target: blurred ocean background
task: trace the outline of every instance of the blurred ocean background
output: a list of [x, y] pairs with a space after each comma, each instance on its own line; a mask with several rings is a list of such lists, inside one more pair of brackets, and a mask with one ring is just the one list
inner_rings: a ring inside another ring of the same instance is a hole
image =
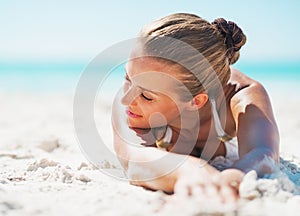
[[[0, 93], [23, 93], [46, 94], [74, 94], [77, 85], [81, 77], [87, 68], [89, 62], [0, 62]], [[252, 78], [262, 83], [270, 93], [280, 94], [280, 92], [293, 94], [299, 92], [300, 87], [300, 62], [270, 62], [266, 61], [256, 62], [245, 62], [241, 60], [233, 66]], [[99, 91], [109, 94], [109, 93], [117, 91], [122, 85], [125, 73], [123, 65], [119, 66], [108, 71], [103, 70], [105, 69], [98, 68], [99, 76], [103, 76], [105, 78], [99, 87]]]
[[[35, 0], [21, 1], [13, 1], [0, 2], [0, 93], [8, 92], [13, 93], [62, 93], [73, 94], [80, 77], [92, 59], [105, 49], [121, 41], [135, 37], [143, 25], [151, 21], [175, 12], [183, 12], [194, 13], [210, 21], [220, 17], [235, 21], [243, 30], [247, 37], [247, 43], [241, 50], [240, 60], [234, 66], [251, 77], [263, 83], [270, 92], [274, 91], [287, 93], [292, 92], [299, 88], [300, 74], [300, 43], [297, 37], [300, 33], [300, 29], [296, 27], [300, 20], [299, 12], [300, 6], [300, 1], [292, 0], [285, 2], [278, 0], [252, 1], [251, 5], [242, 4], [237, 0], [226, 2], [210, 3], [203, 0], [191, 0], [187, 2], [180, 0], [173, 0], [172, 3], [158, 0], [143, 2], [136, 0], [124, 1], [112, 0], [107, 2], [92, 0], [87, 3], [67, 0], [60, 1], [56, 0], [44, 2]], [[124, 74], [120, 67], [111, 72], [106, 82], [107, 87], [101, 89], [109, 92], [121, 85]], [[109, 73], [99, 68], [99, 73]]]

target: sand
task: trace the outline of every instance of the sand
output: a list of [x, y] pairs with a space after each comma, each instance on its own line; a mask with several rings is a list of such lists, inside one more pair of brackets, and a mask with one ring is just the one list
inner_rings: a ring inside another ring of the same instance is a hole
[[[299, 194], [300, 178], [300, 150], [298, 146], [300, 123], [299, 107], [300, 98], [288, 97], [283, 93], [273, 91], [272, 99], [273, 105], [281, 136], [281, 171], [267, 179], [257, 179], [255, 171], [248, 173], [240, 186], [241, 200], [235, 205], [221, 205], [209, 200], [198, 197], [181, 197], [168, 195], [159, 191], [153, 192], [106, 175], [105, 170], [114, 170], [118, 173], [122, 173], [119, 165], [109, 161], [103, 162], [101, 171], [91, 164], [83, 155], [79, 147], [75, 132], [72, 113], [73, 107], [73, 95], [18, 93], [0, 93], [0, 186], [0, 215], [157, 215], [201, 215], [205, 214], [214, 215], [296, 215], [300, 210], [300, 198]], [[96, 119], [101, 120], [110, 115], [110, 106], [101, 104]]]

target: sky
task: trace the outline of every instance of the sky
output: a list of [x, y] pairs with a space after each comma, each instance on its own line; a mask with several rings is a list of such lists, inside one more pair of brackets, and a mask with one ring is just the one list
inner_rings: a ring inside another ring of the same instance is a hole
[[87, 60], [93, 58], [103, 50], [121, 41], [135, 37], [143, 25], [153, 20], [175, 12], [183, 12], [194, 13], [211, 22], [216, 18], [222, 17], [235, 22], [242, 28], [247, 37], [247, 42], [241, 51], [241, 59], [245, 60], [266, 61], [300, 61], [300, 30], [299, 26], [300, 18], [298, 14], [300, 10], [300, 0], [254, 0], [250, 1], [230, 0], [224, 1], [218, 0], [214, 1], [202, 0], [153, 0], [149, 1], [135, 0], [111, 0], [107, 1], [95, 0], [80, 1], [58, 0], [26, 0], [22, 1], [12, 0], [8, 1], [0, 0], [0, 61], [38, 60], [43, 61]]

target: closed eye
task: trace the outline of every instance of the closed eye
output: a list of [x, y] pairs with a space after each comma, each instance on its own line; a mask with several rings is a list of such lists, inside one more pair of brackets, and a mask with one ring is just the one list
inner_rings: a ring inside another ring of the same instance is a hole
[[144, 99], [148, 101], [152, 101], [153, 99], [147, 96], [143, 93], [141, 93], [141, 95]]

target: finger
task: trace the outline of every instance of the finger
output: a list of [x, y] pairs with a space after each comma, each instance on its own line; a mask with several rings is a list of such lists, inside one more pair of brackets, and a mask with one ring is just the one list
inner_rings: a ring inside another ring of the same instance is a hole
[[210, 184], [208, 185], [207, 185], [204, 187], [206, 196], [209, 198], [215, 199], [218, 200], [220, 199], [219, 192], [219, 186], [215, 184]]
[[213, 185], [209, 185], [205, 187], [205, 191], [208, 197], [214, 197], [218, 195], [218, 191], [216, 187]]
[[242, 181], [245, 174], [242, 172], [238, 170], [234, 169], [227, 169], [229, 170], [225, 170], [221, 172], [220, 177], [222, 178], [223, 182], [228, 184], [229, 186], [232, 182], [233, 181], [238, 182], [238, 183]]
[[176, 196], [181, 196], [185, 197], [191, 195], [191, 190], [189, 186], [183, 181], [177, 181], [175, 185], [174, 186], [174, 194], [178, 195]]
[[131, 180], [128, 182], [132, 185], [139, 186], [141, 186], [141, 182], [140, 182], [136, 180]]
[[211, 180], [213, 184], [214, 184], [218, 185], [220, 181], [221, 183], [222, 180], [220, 175], [215, 175], [213, 176], [212, 176]]
[[195, 186], [191, 188], [191, 194], [196, 197], [203, 197], [205, 196], [205, 192], [203, 186], [201, 185], [195, 185]]
[[233, 203], [237, 201], [238, 199], [238, 193], [237, 189], [234, 188], [229, 186], [228, 186], [225, 185], [220, 188], [220, 193], [222, 202], [227, 203]]
[[231, 181], [229, 184], [229, 186], [237, 191], [239, 190], [240, 181]]

